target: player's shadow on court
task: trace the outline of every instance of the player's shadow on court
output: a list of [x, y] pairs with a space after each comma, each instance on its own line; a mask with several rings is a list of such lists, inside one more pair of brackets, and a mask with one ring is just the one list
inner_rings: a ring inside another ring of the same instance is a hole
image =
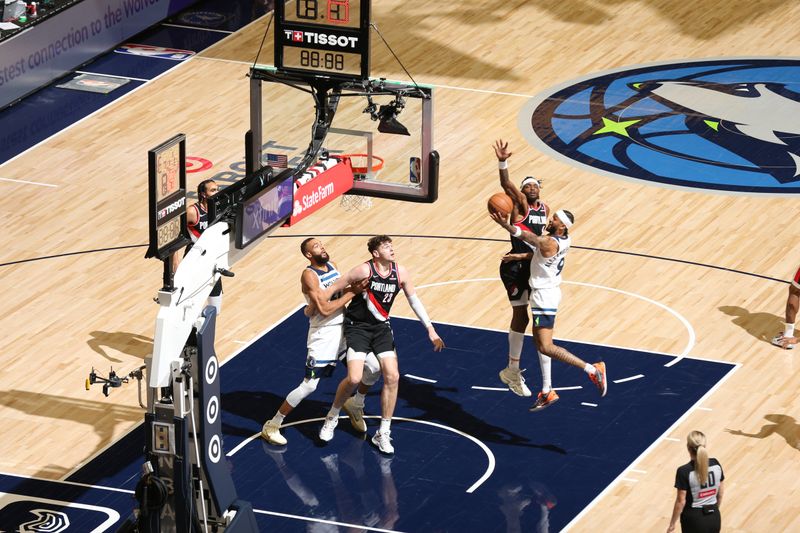
[[[251, 426], [242, 427], [223, 423], [222, 428], [224, 434], [244, 437], [248, 437], [261, 431], [262, 426], [265, 422], [273, 417], [285, 398], [269, 392], [261, 391], [235, 391], [222, 395], [222, 406], [223, 410], [239, 417], [251, 419], [255, 424]], [[295, 421], [325, 417], [329, 409], [333, 398], [317, 392], [306, 398], [285, 418], [284, 424], [290, 424]], [[325, 445], [318, 437], [322, 421], [296, 425], [291, 427], [320, 447]], [[350, 433], [361, 438], [362, 434], [355, 431], [346, 420], [341, 420], [336, 430]], [[313, 399], [318, 395], [320, 399]]]
[[800, 426], [793, 416], [778, 414], [768, 414], [763, 417], [772, 424], [764, 424], [757, 433], [748, 433], [738, 430], [726, 429], [727, 432], [733, 435], [762, 439], [772, 435], [776, 434], [783, 438], [789, 446], [800, 451]]
[[[488, 24], [502, 20], [506, 13], [514, 8], [504, 8], [503, 13], [495, 14], [492, 9], [487, 10], [482, 4], [476, 3], [472, 6], [461, 4], [449, 8], [445, 5], [439, 3], [431, 4], [431, 9], [417, 13], [411, 12], [406, 5], [401, 3], [393, 11], [402, 11], [403, 26], [384, 26], [389, 44], [405, 38], [415, 50], [436, 50], [437, 61], [415, 64], [412, 73], [441, 73], [443, 69], [458, 66], [456, 76], [472, 79], [518, 80], [524, 79], [512, 67], [500, 65], [487, 54], [486, 60], [479, 56], [483, 55], [464, 51], [461, 47], [449, 46], [440, 40], [434, 38], [428, 26], [439, 22], [451, 24], [454, 19], [463, 24]], [[399, 69], [396, 61], [384, 45], [373, 50], [371, 61], [383, 72], [387, 69]]]
[[[34, 417], [44, 417], [81, 424], [80, 428], [73, 429], [74, 434], [83, 434], [87, 432], [86, 426], [91, 427], [97, 439], [94, 449], [86, 448], [84, 457], [88, 458], [115, 441], [115, 433], [118, 425], [129, 426], [134, 422], [142, 420], [144, 411], [138, 407], [121, 405], [96, 401], [89, 401], [12, 389], [0, 394], [0, 405], [10, 408]], [[62, 477], [72, 469], [57, 465], [48, 465], [36, 475], [53, 478]]]
[[746, 309], [736, 306], [722, 306], [718, 309], [727, 315], [734, 317], [731, 322], [740, 327], [756, 338], [762, 341], [769, 342], [776, 333], [783, 330], [783, 317], [770, 313], [761, 312], [751, 313]]
[[118, 352], [143, 359], [151, 355], [153, 351], [153, 339], [149, 337], [133, 333], [125, 332], [116, 332], [92, 331], [90, 333], [91, 337], [87, 342], [90, 348], [94, 351], [110, 361], [118, 363], [124, 361], [109, 354], [104, 348], [109, 348]]
[[409, 407], [422, 411], [421, 415], [417, 417], [423, 420], [437, 421], [473, 436], [484, 442], [541, 449], [565, 455], [567, 450], [551, 444], [531, 444], [530, 439], [514, 433], [504, 428], [492, 425], [464, 410], [461, 404], [437, 393], [446, 392], [457, 393], [458, 389], [454, 387], [437, 387], [432, 384], [413, 382], [402, 376], [399, 388], [399, 397], [405, 401]]
[[[760, 2], [754, 2], [747, 0], [731, 0], [721, 3], [716, 0], [701, 0], [689, 3], [671, 2], [660, 0], [645, 0], [634, 3], [646, 5], [659, 14], [652, 18], [668, 20], [680, 34], [704, 40], [726, 33], [731, 33], [749, 24], [760, 16], [774, 14], [776, 10], [791, 5], [785, 0], [768, 0]], [[517, 4], [503, 3], [503, 10], [513, 10], [532, 5], [565, 22], [587, 25], [595, 25], [608, 24], [614, 17], [619, 16], [621, 9], [613, 7], [616, 5], [635, 4], [629, 0], [579, 0], [571, 2], [555, 2], [543, 0], [518, 0]], [[698, 13], [715, 13], [715, 17], [724, 22], [714, 25], [714, 31], [709, 30], [711, 22], [707, 17], [697, 16]]]

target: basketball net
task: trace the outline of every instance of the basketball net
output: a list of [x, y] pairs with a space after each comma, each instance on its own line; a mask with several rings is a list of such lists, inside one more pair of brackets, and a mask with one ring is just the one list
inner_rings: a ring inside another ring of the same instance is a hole
[[349, 212], [360, 212], [372, 208], [372, 200], [370, 197], [344, 193], [340, 199], [340, 207]]
[[[384, 162], [382, 158], [375, 156], [372, 157], [372, 164], [370, 169], [367, 154], [348, 154], [341, 157], [349, 161], [354, 174], [354, 181], [362, 181], [368, 179], [373, 179], [382, 168]], [[371, 197], [354, 194], [344, 193], [340, 199], [340, 205], [345, 211], [352, 212], [360, 212], [371, 208], [373, 204]]]

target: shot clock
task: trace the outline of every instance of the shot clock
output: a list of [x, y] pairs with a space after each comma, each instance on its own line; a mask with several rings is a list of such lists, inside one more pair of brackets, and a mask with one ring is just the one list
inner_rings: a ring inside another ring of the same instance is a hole
[[184, 246], [189, 242], [186, 233], [186, 182], [185, 159], [185, 135], [179, 134], [148, 152], [149, 196], [149, 246], [146, 257], [156, 257], [164, 261], [173, 251]]
[[293, 73], [327, 77], [339, 80], [359, 81], [369, 78], [370, 66], [369, 26], [370, 22], [370, 0], [297, 0], [289, 4], [276, 2], [275, 53], [275, 65], [278, 70]]

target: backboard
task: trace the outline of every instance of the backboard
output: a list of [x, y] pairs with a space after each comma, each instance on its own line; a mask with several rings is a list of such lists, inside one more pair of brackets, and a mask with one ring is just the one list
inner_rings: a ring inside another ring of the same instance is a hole
[[[382, 79], [373, 79], [344, 85], [336, 103], [332, 122], [322, 143], [323, 150], [332, 155], [355, 154], [377, 155], [385, 161], [380, 173], [356, 180], [350, 193], [410, 202], [432, 202], [436, 200], [438, 189], [438, 155], [434, 149], [433, 126], [434, 108], [433, 87]], [[307, 91], [311, 88], [302, 77], [294, 78], [267, 65], [258, 65], [251, 70], [251, 123], [253, 160], [261, 160], [263, 165], [296, 167], [302, 162], [309, 145], [310, 134], [315, 121], [315, 100]]]

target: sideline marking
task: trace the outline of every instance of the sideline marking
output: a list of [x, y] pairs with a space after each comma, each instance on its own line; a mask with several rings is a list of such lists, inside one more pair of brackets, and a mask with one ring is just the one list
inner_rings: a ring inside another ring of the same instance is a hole
[[41, 186], [57, 188], [58, 186], [56, 185], [37, 182], [7, 178], [0, 178], [0, 181], [5, 181], [15, 183], [24, 184], [28, 184]]
[[284, 517], [313, 522], [340, 526], [359, 531], [363, 530], [372, 531], [383, 533], [401, 533], [395, 530], [391, 530], [369, 527], [365, 525], [362, 525], [308, 517], [271, 511], [267, 511], [256, 509], [252, 509], [256, 513]]

